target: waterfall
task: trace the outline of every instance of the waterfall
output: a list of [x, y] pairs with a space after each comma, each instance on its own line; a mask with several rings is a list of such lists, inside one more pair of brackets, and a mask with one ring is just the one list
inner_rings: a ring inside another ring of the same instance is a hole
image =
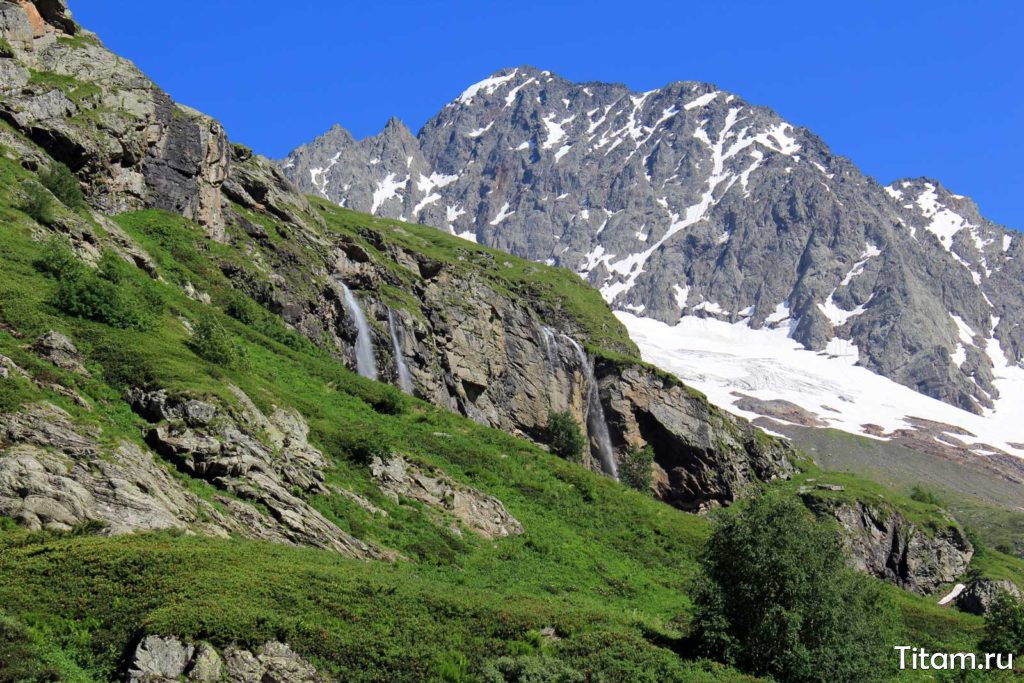
[[389, 308], [388, 313], [388, 321], [389, 329], [398, 378], [398, 385], [405, 394], [413, 395], [413, 384], [411, 376], [402, 351], [402, 346], [400, 342], [399, 331], [393, 311]]
[[549, 327], [545, 326], [541, 326], [541, 331], [547, 358], [549, 365], [554, 366], [556, 365], [556, 349], [557, 343], [555, 340], [555, 332]]
[[343, 290], [345, 303], [349, 313], [356, 325], [357, 330], [356, 353], [357, 372], [364, 377], [374, 380], [378, 379], [372, 338], [367, 320], [359, 303], [348, 287], [343, 282], [339, 282]]
[[618, 480], [617, 467], [614, 458], [610, 436], [599, 395], [598, 386], [589, 360], [584, 350], [575, 340], [570, 337], [563, 335], [573, 347], [579, 359], [587, 380], [589, 405], [587, 416], [587, 423], [589, 435], [596, 441], [603, 471], [607, 474]]

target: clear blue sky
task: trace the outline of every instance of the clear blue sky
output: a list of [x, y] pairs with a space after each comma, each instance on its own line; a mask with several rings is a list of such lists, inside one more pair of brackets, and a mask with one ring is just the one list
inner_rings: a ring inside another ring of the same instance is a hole
[[1024, 230], [1024, 50], [1024, 1], [903, 0], [851, 2], [730, 0], [689, 2], [534, 1], [502, 2], [333, 2], [329, 0], [179, 0], [170, 3], [133, 0], [69, 0], [78, 21], [101, 35], [108, 46], [134, 61], [177, 100], [220, 118], [233, 138], [269, 156], [280, 157], [338, 122], [358, 137], [375, 133], [395, 114], [414, 131], [467, 86], [502, 67], [531, 63], [574, 80], [618, 81], [641, 91], [679, 80], [705, 80], [776, 110], [793, 123], [814, 129], [834, 149], [883, 182], [906, 176], [934, 176], [952, 190], [976, 198], [985, 216]]

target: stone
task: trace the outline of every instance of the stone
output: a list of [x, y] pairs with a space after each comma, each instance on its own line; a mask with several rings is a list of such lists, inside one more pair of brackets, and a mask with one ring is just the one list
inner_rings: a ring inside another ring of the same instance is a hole
[[166, 681], [177, 681], [184, 673], [191, 660], [195, 650], [193, 646], [185, 644], [174, 638], [157, 636], [147, 636], [140, 642], [135, 651], [129, 674], [129, 683], [162, 683]]
[[804, 503], [820, 518], [831, 518], [838, 522], [843, 531], [843, 538], [850, 564], [854, 569], [891, 582], [906, 590], [923, 595], [932, 593], [944, 584], [951, 583], [967, 571], [974, 549], [961, 528], [952, 521], [945, 527], [927, 530], [921, 529], [897, 511], [880, 505], [875, 506], [859, 501], [847, 501], [829, 497], [817, 496], [812, 492], [803, 494]]
[[84, 358], [70, 339], [65, 335], [51, 330], [44, 334], [33, 343], [32, 350], [58, 367], [86, 376], [91, 376], [83, 364]]
[[958, 609], [969, 613], [983, 616], [987, 614], [992, 604], [1001, 592], [1019, 599], [1024, 597], [1019, 587], [1013, 581], [978, 578], [969, 582], [965, 588], [956, 598], [954, 603]]
[[371, 473], [384, 493], [394, 500], [403, 497], [414, 500], [451, 516], [481, 536], [490, 539], [522, 534], [525, 530], [498, 499], [473, 488], [456, 482], [442, 472], [414, 465], [397, 455], [386, 459], [375, 457], [370, 466]]

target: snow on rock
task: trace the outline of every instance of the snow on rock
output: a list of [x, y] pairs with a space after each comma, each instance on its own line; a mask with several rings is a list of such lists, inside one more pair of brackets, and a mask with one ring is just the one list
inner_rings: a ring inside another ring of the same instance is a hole
[[943, 606], [949, 604], [954, 600], [966, 589], [966, 585], [962, 583], [957, 583], [950, 592], [938, 601], [939, 606]]
[[964, 218], [939, 202], [935, 184], [925, 183], [925, 189], [917, 198], [915, 202], [924, 217], [931, 221], [924, 227], [936, 236], [947, 251], [951, 248], [953, 236], [965, 228], [974, 227]]
[[389, 199], [398, 196], [399, 191], [405, 188], [410, 178], [407, 176], [404, 180], [398, 181], [395, 173], [389, 173], [385, 178], [377, 183], [377, 186], [373, 193], [373, 198], [370, 212], [375, 214], [382, 204]]
[[689, 102], [684, 105], [684, 110], [689, 111], [699, 107], [705, 106], [715, 99], [719, 93], [719, 91], [714, 91], [700, 96]]
[[502, 222], [506, 218], [514, 214], [516, 211], [509, 211], [510, 205], [506, 202], [501, 208], [495, 218], [491, 221], [489, 225], [496, 226]]
[[[640, 349], [644, 360], [672, 373], [707, 395], [710, 401], [751, 420], [759, 415], [737, 408], [735, 391], [763, 400], [784, 399], [804, 408], [834, 428], [876, 439], [862, 425], [877, 424], [887, 431], [915, 428], [908, 418], [917, 416], [962, 428], [976, 436], [958, 435], [968, 445], [987, 444], [1024, 458], [1019, 406], [1024, 405], [1024, 368], [1009, 363], [997, 340], [989, 340], [986, 350], [995, 367], [995, 385], [1000, 395], [995, 408], [979, 416], [922, 394], [857, 365], [856, 346], [844, 340], [834, 340], [824, 354], [807, 350], [789, 336], [789, 326], [754, 330], [745, 319], [736, 323], [685, 315], [675, 326], [617, 310], [616, 314]], [[789, 313], [782, 303], [768, 320], [782, 321]], [[837, 411], [822, 410], [824, 404]]]
[[468, 88], [455, 100], [463, 105], [470, 105], [477, 94], [482, 92], [488, 95], [493, 94], [500, 86], [514, 78], [518, 72], [517, 68], [509, 74], [502, 76], [492, 76], [472, 85]]

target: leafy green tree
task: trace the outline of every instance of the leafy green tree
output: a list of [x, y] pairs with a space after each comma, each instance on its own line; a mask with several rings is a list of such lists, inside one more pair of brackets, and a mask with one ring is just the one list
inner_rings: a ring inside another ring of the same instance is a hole
[[890, 634], [896, 621], [895, 612], [875, 582], [846, 568], [840, 541], [831, 528], [815, 522], [804, 506], [794, 499], [771, 493], [718, 516], [701, 561], [702, 572], [696, 583], [694, 635], [703, 653], [752, 674], [793, 682], [825, 682], [888, 680], [892, 665]]
[[33, 181], [26, 181], [21, 186], [26, 197], [20, 207], [22, 211], [42, 225], [52, 225], [55, 220], [52, 197], [50, 193], [41, 185]]
[[654, 460], [653, 448], [649, 445], [641, 449], [630, 449], [625, 455], [619, 466], [619, 474], [621, 482], [641, 492], [650, 492], [652, 477], [652, 467]]
[[985, 617], [985, 636], [981, 649], [986, 652], [1020, 654], [1024, 653], [1024, 600], [1002, 590], [996, 597]]
[[553, 411], [549, 413], [547, 430], [548, 442], [552, 452], [565, 459], [574, 462], [581, 462], [586, 445], [586, 439], [578, 423], [569, 412], [557, 412]]
[[63, 163], [55, 162], [49, 168], [38, 175], [42, 184], [46, 188], [66, 206], [73, 210], [85, 207], [85, 198], [77, 178]]
[[193, 351], [205, 360], [225, 368], [232, 368], [242, 366], [247, 362], [245, 350], [216, 318], [208, 315], [201, 318], [195, 325], [190, 345]]

